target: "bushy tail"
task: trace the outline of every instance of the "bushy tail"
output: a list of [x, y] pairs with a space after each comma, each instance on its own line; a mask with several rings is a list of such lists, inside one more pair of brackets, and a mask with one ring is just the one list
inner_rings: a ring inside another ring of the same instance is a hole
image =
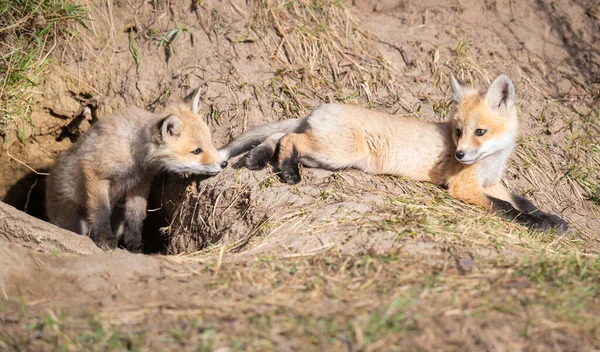
[[278, 132], [289, 133], [297, 131], [300, 129], [306, 119], [302, 118], [303, 119], [290, 119], [281, 121], [274, 123], [259, 126], [241, 135], [230, 142], [219, 150], [222, 156], [227, 159], [241, 154], [252, 149], [261, 143], [267, 138], [273, 134]]

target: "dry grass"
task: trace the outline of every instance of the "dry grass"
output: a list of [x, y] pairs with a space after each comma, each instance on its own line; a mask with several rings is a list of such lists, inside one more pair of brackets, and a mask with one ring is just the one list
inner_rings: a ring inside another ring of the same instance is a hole
[[[513, 258], [495, 258], [455, 252], [450, 248], [431, 255], [423, 255], [403, 250], [389, 252], [384, 255], [366, 252], [348, 256], [333, 250], [320, 254], [296, 258], [258, 257], [250, 261], [226, 261], [217, 270], [216, 261], [206, 260], [189, 266], [188, 275], [179, 272], [150, 280], [149, 285], [162, 285], [162, 297], [144, 302], [145, 286], [140, 286], [140, 300], [134, 306], [119, 297], [96, 316], [70, 308], [38, 314], [35, 307], [23, 306], [19, 317], [0, 330], [0, 346], [10, 350], [33, 348], [71, 350], [196, 350], [207, 351], [223, 348], [254, 351], [275, 350], [321, 350], [337, 351], [354, 350], [377, 351], [403, 350], [408, 346], [418, 350], [446, 350], [477, 351], [497, 348], [538, 350], [551, 349], [584, 351], [600, 348], [597, 331], [600, 302], [600, 267], [597, 261], [575, 256], [548, 256], [544, 254]], [[17, 311], [19, 307], [3, 305], [3, 311]]]
[[[546, 126], [543, 133], [523, 137], [516, 150], [514, 160], [508, 167], [508, 178], [524, 178], [531, 187], [522, 191], [527, 198], [535, 197], [536, 201], [549, 209], [565, 213], [573, 212], [582, 207], [590, 209], [590, 216], [585, 219], [575, 217], [571, 222], [571, 236], [581, 239], [583, 246], [579, 248], [585, 252], [589, 250], [596, 253], [599, 244], [596, 230], [590, 224], [598, 223], [600, 218], [599, 183], [597, 172], [600, 167], [600, 132], [597, 127], [600, 115], [599, 107], [593, 107], [585, 113], [572, 113], [578, 109], [587, 109], [588, 103], [587, 98], [583, 101], [565, 102], [558, 100], [545, 103], [540, 116], [527, 116]], [[554, 131], [565, 130], [564, 139], [558, 139]]]
[[258, 3], [248, 29], [261, 39], [272, 60], [270, 62], [276, 73], [268, 89], [273, 99], [281, 108], [282, 116], [297, 117], [306, 114], [308, 110], [307, 101], [313, 100], [329, 102], [335, 101], [346, 102], [361, 97], [371, 105], [379, 105], [394, 98], [396, 87], [392, 75], [392, 68], [375, 47], [369, 34], [360, 29], [349, 10], [340, 2], [335, 0], [315, 1], [303, 0], [288, 2], [263, 1]]
[[481, 81], [485, 76], [481, 69], [480, 69], [471, 56], [471, 49], [469, 43], [465, 38], [461, 38], [453, 52], [453, 56], [445, 65], [460, 79], [473, 85]]
[[593, 3], [587, 8], [586, 13], [586, 14], [597, 21], [600, 21], [600, 4], [596, 3]]
[[[443, 62], [443, 66], [447, 67], [458, 79], [475, 87], [483, 82], [490, 83], [484, 72], [471, 55], [471, 47], [467, 39], [463, 37], [458, 42], [455, 49], [451, 51], [450, 58]], [[431, 51], [428, 65], [433, 78], [435, 88], [441, 84], [445, 87], [449, 80], [449, 76], [447, 70], [440, 67], [441, 54], [440, 53], [440, 48], [435, 48]]]
[[59, 41], [69, 40], [77, 32], [74, 23], [85, 27], [86, 11], [84, 7], [77, 5], [71, 1], [37, 0], [17, 0], [13, 1], [3, 1], [0, 6], [0, 136], [6, 136], [13, 131], [17, 131], [18, 137], [23, 141], [24, 129], [32, 128], [30, 120], [31, 104], [36, 85], [49, 60], [49, 56]]
[[593, 201], [596, 206], [600, 206], [600, 181], [597, 174], [600, 167], [600, 131], [597, 126], [600, 126], [600, 106], [593, 109], [581, 119], [574, 119], [569, 122], [569, 143], [567, 148], [568, 159], [572, 162], [564, 176], [573, 187], [573, 191], [583, 197]]
[[[195, 253], [207, 247], [220, 242], [228, 244], [230, 249], [243, 245], [249, 238], [255, 235], [261, 225], [261, 219], [268, 215], [249, 214], [251, 187], [236, 180], [232, 183], [229, 177], [215, 177], [203, 182], [193, 182], [188, 184], [189, 180], [182, 180], [175, 185], [170, 185], [175, 189], [182, 189], [184, 185], [183, 198], [177, 205], [170, 226], [166, 229], [165, 234], [168, 238], [167, 252], [170, 254]], [[259, 219], [253, 223], [253, 219]]]

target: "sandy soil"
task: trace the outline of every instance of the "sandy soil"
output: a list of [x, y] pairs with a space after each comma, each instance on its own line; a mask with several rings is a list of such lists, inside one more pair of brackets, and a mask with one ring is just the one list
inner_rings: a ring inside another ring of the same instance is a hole
[[[597, 331], [600, 308], [598, 249], [600, 181], [599, 177], [600, 7], [595, 2], [433, 1], [352, 1], [341, 7], [310, 7], [301, 2], [292, 10], [271, 4], [269, 9], [258, 2], [151, 1], [90, 1], [93, 26], [58, 53], [37, 98], [26, 143], [4, 142], [8, 152], [0, 154], [0, 198], [43, 220], [44, 176], [30, 171], [46, 172], [55, 158], [95, 121], [129, 104], [153, 109], [199, 85], [202, 89], [202, 111], [219, 145], [256, 124], [301, 116], [323, 101], [345, 101], [431, 121], [443, 119], [450, 103], [448, 75], [451, 70], [465, 80], [483, 88], [499, 73], [508, 73], [516, 84], [522, 137], [504, 176], [510, 189], [569, 221], [571, 229], [564, 236], [534, 233], [449, 198], [442, 188], [392, 177], [366, 175], [354, 170], [336, 172], [304, 168], [302, 184], [291, 187], [281, 183], [271, 169], [255, 173], [234, 165], [215, 178], [199, 179], [165, 175], [156, 180], [149, 218], [145, 226], [145, 251], [172, 255], [135, 255], [123, 251], [89, 254], [91, 242], [6, 208], [0, 223], [0, 343], [0, 349], [15, 350], [79, 349], [284, 350], [406, 350], [411, 346], [418, 350], [591, 350], [600, 348]], [[330, 18], [337, 31], [299, 30], [302, 18]], [[54, 246], [52, 241], [78, 244], [74, 246]]]

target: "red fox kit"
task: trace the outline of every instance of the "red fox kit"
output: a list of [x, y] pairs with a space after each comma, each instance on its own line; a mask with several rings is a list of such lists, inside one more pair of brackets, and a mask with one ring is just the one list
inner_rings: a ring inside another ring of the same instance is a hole
[[192, 109], [183, 102], [169, 105], [161, 113], [153, 113], [134, 107], [123, 110], [97, 122], [92, 129], [58, 159], [51, 170], [47, 181], [46, 208], [50, 222], [79, 234], [88, 234], [98, 246], [112, 248], [117, 245], [117, 229], [111, 228], [111, 213], [118, 201], [124, 201], [124, 218], [120, 227], [126, 247], [130, 250], [141, 250], [141, 232], [146, 213], [147, 200], [153, 176], [162, 171], [211, 175], [219, 173], [228, 164], [213, 146], [209, 129], [202, 119], [197, 115], [197, 93]]
[[421, 181], [427, 181], [447, 187], [451, 196], [469, 203], [483, 206], [508, 219], [513, 219], [536, 229], [566, 231], [567, 223], [557, 216], [543, 212], [526, 199], [509, 193], [501, 184], [500, 180], [506, 163], [514, 147], [518, 128], [518, 121], [513, 83], [507, 75], [500, 75], [492, 84], [485, 95], [472, 88], [463, 86], [452, 76], [451, 81], [452, 92], [456, 107], [447, 122], [434, 123], [396, 116], [348, 105], [326, 104], [319, 107], [305, 118], [288, 120], [259, 127], [240, 136], [219, 151], [227, 159], [251, 149], [245, 163], [249, 169], [260, 169], [265, 167], [278, 149], [278, 167], [285, 182], [294, 184], [300, 182], [299, 163], [309, 167], [320, 167], [334, 170], [356, 168], [368, 173], [398, 175]]

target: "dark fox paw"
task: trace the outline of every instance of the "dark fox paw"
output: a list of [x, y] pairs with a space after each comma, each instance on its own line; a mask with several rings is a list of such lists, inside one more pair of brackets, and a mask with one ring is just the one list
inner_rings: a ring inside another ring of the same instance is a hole
[[127, 232], [124, 236], [124, 242], [125, 246], [128, 251], [136, 253], [140, 253], [142, 250], [142, 239], [141, 235], [137, 234], [136, 235], [132, 234], [127, 234]]
[[118, 242], [116, 236], [104, 236], [103, 238], [97, 239], [92, 238], [96, 244], [96, 245], [104, 250], [112, 250], [116, 248], [117, 248]]
[[535, 229], [543, 231], [549, 231], [553, 230], [559, 233], [564, 233], [570, 228], [566, 221], [555, 215], [540, 212], [531, 214], [534, 218], [534, 220], [530, 222], [530, 226]]
[[250, 151], [246, 160], [246, 167], [251, 170], [260, 170], [266, 167], [269, 162], [274, 155], [274, 151], [269, 147], [258, 147]]
[[539, 219], [533, 227], [541, 230], [546, 231], [554, 230], [559, 233], [565, 233], [568, 229], [568, 225], [566, 221], [559, 217], [555, 215], [547, 213], [543, 213], [536, 216]]
[[102, 249], [107, 250], [113, 249], [117, 247], [118, 243], [117, 237], [111, 233], [105, 233], [98, 231], [91, 230], [90, 237], [95, 244]]
[[282, 177], [283, 181], [289, 184], [296, 184], [300, 182], [301, 181], [301, 177], [299, 173], [300, 172], [293, 173], [295, 172], [289, 172], [283, 171], [282, 173]]
[[300, 182], [301, 181], [301, 177], [299, 169], [297, 164], [289, 163], [284, 162], [282, 166], [281, 175], [282, 180], [286, 183], [291, 184], [296, 184]]

